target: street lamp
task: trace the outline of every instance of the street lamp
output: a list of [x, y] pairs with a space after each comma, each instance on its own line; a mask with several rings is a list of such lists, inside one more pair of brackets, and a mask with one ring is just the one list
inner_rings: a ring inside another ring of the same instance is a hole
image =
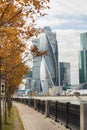
[[1, 79], [1, 96], [4, 96], [5, 94], [5, 79]]
[[1, 64], [2, 58], [0, 56], [0, 130], [2, 130], [2, 119], [1, 106], [1, 68], [2, 62]]

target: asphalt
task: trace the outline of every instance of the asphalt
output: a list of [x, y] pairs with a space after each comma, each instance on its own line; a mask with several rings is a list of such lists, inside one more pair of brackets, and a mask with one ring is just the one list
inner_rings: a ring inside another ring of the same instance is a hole
[[70, 130], [66, 128], [65, 127], [65, 126], [60, 123], [56, 122], [52, 119], [48, 117], [47, 117], [43, 114], [26, 105], [20, 103], [14, 102], [13, 105], [15, 105], [17, 107], [19, 114], [20, 117], [24, 127], [24, 130]]

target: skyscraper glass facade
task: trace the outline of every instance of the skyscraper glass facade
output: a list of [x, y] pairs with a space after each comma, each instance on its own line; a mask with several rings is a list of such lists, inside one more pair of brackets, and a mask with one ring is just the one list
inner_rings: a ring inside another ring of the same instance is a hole
[[[34, 58], [33, 56], [33, 61], [32, 65], [33, 63], [32, 70], [32, 74], [31, 74], [31, 70], [29, 73], [25, 78], [26, 78], [26, 89], [28, 89], [34, 91], [38, 91], [38, 92], [42, 90], [41, 88], [40, 75], [40, 69], [41, 57], [38, 57]], [[39, 49], [40, 47], [40, 45], [39, 38], [36, 38], [32, 39], [32, 45], [36, 45]], [[33, 76], [31, 78], [31, 75]]]
[[85, 49], [86, 51], [87, 49], [87, 32], [80, 34], [80, 40], [81, 50]]
[[[33, 90], [41, 91], [41, 87], [40, 76], [40, 69], [41, 57], [37, 57], [33, 59], [33, 66], [32, 71], [33, 69], [32, 83]], [[39, 38], [35, 38], [32, 40], [32, 44], [35, 45], [40, 49], [40, 43]]]
[[79, 83], [83, 83], [87, 82], [87, 31], [86, 33], [82, 33], [80, 36], [81, 50], [79, 52]]
[[50, 27], [44, 27], [44, 32], [39, 35], [38, 38], [36, 38], [32, 39], [32, 45], [37, 45], [37, 46], [40, 50], [45, 51], [47, 50], [48, 51], [48, 55], [40, 57], [37, 57], [33, 59], [32, 76], [32, 78], [28, 80], [28, 79], [27, 77], [27, 82], [30, 87], [31, 85], [30, 89], [34, 90], [32, 91], [37, 90], [39, 92], [43, 91], [42, 92], [43, 94], [47, 94], [49, 92], [49, 88], [52, 88], [54, 86], [58, 86], [59, 84], [59, 71], [58, 67], [59, 69], [58, 60], [58, 46], [56, 36], [56, 34], [51, 31]]
[[71, 84], [70, 75], [70, 63], [62, 62], [59, 63], [60, 73], [60, 86], [67, 86]]
[[33, 70], [29, 71], [30, 72], [26, 75], [25, 76], [26, 81], [25, 88], [27, 90], [31, 89], [31, 85], [32, 77], [32, 71]]
[[87, 82], [87, 50], [83, 50], [79, 51], [79, 82], [82, 83]]
[[59, 85], [59, 79], [58, 81], [59, 77], [58, 64], [58, 47], [56, 38], [56, 34], [51, 31], [50, 27], [44, 27], [44, 34], [43, 32], [40, 36], [40, 49], [44, 51], [48, 50], [46, 51], [48, 51], [48, 55], [47, 55], [43, 57], [42, 58], [40, 69], [40, 77], [41, 81], [42, 89], [44, 93], [47, 93], [50, 87], [57, 86]]

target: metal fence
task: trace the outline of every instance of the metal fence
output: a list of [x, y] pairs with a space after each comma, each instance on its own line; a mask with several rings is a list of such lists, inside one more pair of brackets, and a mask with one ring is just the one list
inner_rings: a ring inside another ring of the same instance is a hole
[[52, 119], [56, 119], [54, 120], [62, 123], [66, 125], [65, 126], [68, 128], [72, 128], [71, 129], [73, 128], [73, 130], [75, 129], [78, 130], [80, 129], [80, 105], [72, 104], [68, 103], [70, 102], [65, 103], [56, 101], [50, 101], [49, 104], [49, 109], [48, 107], [49, 111], [49, 117], [54, 118]]
[[68, 116], [69, 114], [68, 119], [69, 117], [68, 121], [69, 119], [69, 123], [68, 123], [71, 128], [74, 124], [74, 127], [77, 127], [75, 128], [79, 130], [80, 128], [80, 105], [73, 104], [69, 104], [69, 112]]
[[80, 130], [80, 105], [72, 104], [69, 102], [63, 102], [48, 100], [49, 103], [48, 104], [50, 105], [46, 106], [46, 101], [44, 100], [30, 98], [28, 99], [23, 98], [19, 99], [17, 98], [13, 98], [13, 100], [18, 102], [26, 104], [33, 108], [35, 107], [35, 109], [39, 112], [43, 113], [44, 115], [46, 112], [46, 108], [47, 106], [48, 116], [50, 117], [56, 121], [59, 122], [63, 123], [67, 128], [71, 128], [71, 130]]
[[44, 114], [45, 112], [45, 111], [46, 105], [45, 107], [46, 104], [44, 100], [36, 100], [36, 109], [40, 112]]

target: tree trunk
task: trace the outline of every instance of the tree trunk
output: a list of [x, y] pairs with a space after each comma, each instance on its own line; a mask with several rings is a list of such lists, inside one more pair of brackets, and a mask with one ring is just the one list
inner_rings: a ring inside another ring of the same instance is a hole
[[8, 100], [8, 115], [10, 118], [11, 107], [12, 109], [12, 102], [10, 97]]
[[5, 112], [4, 121], [5, 125], [7, 121], [7, 115], [6, 104], [6, 94], [5, 96]]

